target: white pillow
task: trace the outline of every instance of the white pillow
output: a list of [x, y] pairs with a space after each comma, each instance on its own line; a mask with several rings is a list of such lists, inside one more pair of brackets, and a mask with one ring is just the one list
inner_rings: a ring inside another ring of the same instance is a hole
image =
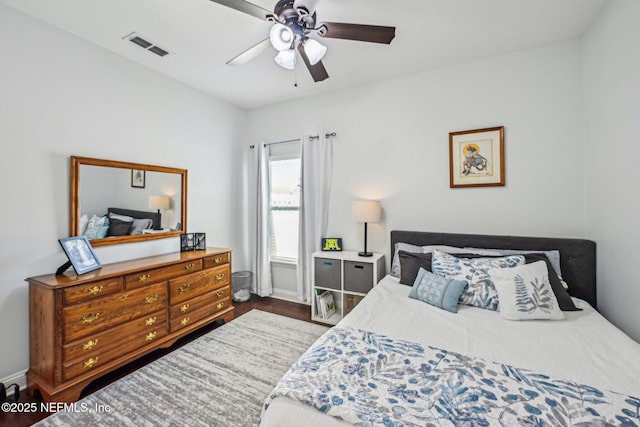
[[110, 212], [109, 215], [108, 215], [110, 219], [115, 219], [126, 222], [133, 222], [134, 218], [133, 217], [124, 215], [116, 214], [112, 212]]
[[85, 214], [80, 217], [79, 225], [80, 227], [79, 235], [84, 235], [85, 231], [86, 231], [89, 220], [88, 215]]
[[543, 260], [532, 263], [505, 269], [498, 269], [492, 268], [487, 271], [498, 293], [500, 316], [508, 320], [526, 320], [539, 319], [560, 320], [565, 318], [560, 308], [549, 281], [546, 264]]

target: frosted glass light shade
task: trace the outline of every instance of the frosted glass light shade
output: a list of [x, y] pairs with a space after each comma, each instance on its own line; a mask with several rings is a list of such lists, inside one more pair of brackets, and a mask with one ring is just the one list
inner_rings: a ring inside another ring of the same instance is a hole
[[282, 67], [290, 70], [294, 69], [296, 60], [295, 54], [295, 50], [281, 50], [275, 58], [276, 63]]
[[291, 49], [294, 38], [294, 35], [292, 30], [286, 26], [280, 23], [277, 23], [271, 28], [270, 33], [270, 41], [274, 48], [280, 51], [287, 50]]
[[149, 196], [148, 204], [148, 208], [151, 209], [169, 209], [170, 207], [170, 197], [166, 196]]
[[307, 56], [311, 65], [317, 64], [324, 56], [327, 50], [325, 46], [313, 39], [307, 39], [304, 43], [304, 49]]
[[352, 220], [357, 222], [370, 223], [375, 223], [380, 221], [381, 217], [381, 206], [379, 201], [367, 200], [360, 200], [356, 201], [353, 201], [352, 208]]

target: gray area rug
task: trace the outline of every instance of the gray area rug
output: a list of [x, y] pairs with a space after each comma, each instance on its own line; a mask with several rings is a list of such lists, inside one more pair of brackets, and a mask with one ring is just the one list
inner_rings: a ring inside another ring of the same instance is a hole
[[[253, 310], [245, 314], [79, 401], [76, 412], [59, 412], [39, 422], [36, 426], [150, 426], [255, 426], [259, 424], [262, 404], [279, 380], [300, 355], [329, 328], [257, 310]], [[99, 409], [109, 405], [109, 412]]]

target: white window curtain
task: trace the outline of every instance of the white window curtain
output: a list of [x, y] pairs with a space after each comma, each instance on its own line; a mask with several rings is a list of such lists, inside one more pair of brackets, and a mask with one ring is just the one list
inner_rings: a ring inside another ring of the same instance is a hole
[[269, 208], [270, 204], [269, 195], [269, 146], [264, 143], [261, 143], [255, 146], [254, 153], [254, 165], [256, 173], [256, 192], [255, 196], [256, 220], [255, 227], [256, 239], [255, 254], [254, 279], [252, 287], [252, 292], [262, 297], [271, 295], [273, 289], [271, 272], [269, 220]]
[[333, 157], [333, 138], [330, 134], [324, 138], [312, 139], [308, 136], [302, 137], [301, 150], [301, 198], [299, 228], [299, 249], [297, 275], [297, 286], [298, 300], [302, 302], [310, 302], [312, 253], [320, 249], [321, 238], [326, 234], [328, 219]]

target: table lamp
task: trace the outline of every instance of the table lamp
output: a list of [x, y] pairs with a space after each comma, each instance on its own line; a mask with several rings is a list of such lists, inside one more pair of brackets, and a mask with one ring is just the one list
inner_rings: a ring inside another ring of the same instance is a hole
[[379, 222], [381, 218], [381, 206], [379, 201], [367, 200], [359, 200], [353, 201], [352, 208], [352, 220], [358, 222], [364, 223], [364, 251], [358, 253], [359, 256], [368, 257], [372, 256], [373, 254], [367, 251], [367, 224]]

